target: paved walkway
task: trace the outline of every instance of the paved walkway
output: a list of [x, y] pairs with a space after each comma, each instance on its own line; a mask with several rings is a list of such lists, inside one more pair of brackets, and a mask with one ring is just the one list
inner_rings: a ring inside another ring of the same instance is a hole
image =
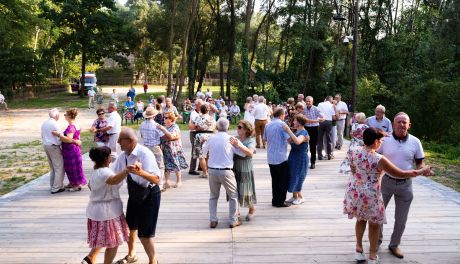
[[[347, 178], [337, 173], [337, 169], [345, 154], [344, 150], [337, 152], [335, 160], [318, 162], [316, 170], [309, 170], [304, 187], [306, 203], [288, 208], [272, 208], [271, 203], [271, 187], [269, 171], [266, 162], [266, 152], [262, 149], [255, 157], [256, 185], [258, 202], [256, 216], [254, 220], [234, 229], [227, 228], [226, 219], [228, 208], [223, 191], [219, 204], [220, 223], [217, 229], [208, 229], [208, 202], [209, 188], [206, 180], [185, 174], [183, 187], [163, 192], [156, 241], [159, 263], [353, 263], [354, 239], [354, 220], [349, 220], [342, 213], [342, 202]], [[46, 175], [29, 184], [0, 198], [0, 263], [79, 263], [89, 250], [86, 244], [86, 227], [85, 208], [90, 193], [87, 189], [77, 193], [63, 193], [50, 196], [48, 184], [50, 178]], [[406, 255], [404, 260], [395, 259], [386, 248], [393, 224], [394, 210], [393, 204], [388, 208], [387, 217], [389, 224], [384, 227], [384, 242], [380, 254], [382, 263], [459, 263], [460, 255], [460, 194], [424, 178], [418, 178], [414, 184], [414, 198], [406, 230], [401, 247]], [[137, 248], [140, 258], [139, 263], [146, 263], [146, 257], [139, 242]], [[126, 245], [119, 248], [118, 258], [124, 256], [128, 250]], [[85, 155], [84, 163], [85, 171], [89, 170], [91, 163]], [[126, 187], [122, 187], [122, 196], [126, 202]], [[183, 140], [188, 152], [190, 148], [187, 140]], [[246, 209], [242, 209], [242, 215], [246, 215]], [[182, 138], [189, 139], [186, 132]], [[368, 243], [366, 238], [365, 246], [367, 251]], [[103, 259], [101, 253], [98, 264]]]

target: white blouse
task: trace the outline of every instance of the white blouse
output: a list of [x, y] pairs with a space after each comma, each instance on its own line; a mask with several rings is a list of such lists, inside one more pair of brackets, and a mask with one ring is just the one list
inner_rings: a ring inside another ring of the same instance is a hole
[[110, 168], [104, 167], [92, 171], [89, 177], [89, 182], [88, 184], [91, 189], [90, 199], [86, 211], [87, 218], [97, 221], [104, 221], [116, 218], [123, 214], [123, 205], [119, 193], [119, 189], [122, 184], [122, 182], [116, 185], [110, 185], [106, 183], [107, 179], [115, 174]]

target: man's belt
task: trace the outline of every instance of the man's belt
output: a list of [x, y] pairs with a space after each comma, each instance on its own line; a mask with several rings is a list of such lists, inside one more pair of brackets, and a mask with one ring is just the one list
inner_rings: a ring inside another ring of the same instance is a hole
[[217, 170], [233, 170], [230, 168], [216, 168], [208, 167], [208, 169]]

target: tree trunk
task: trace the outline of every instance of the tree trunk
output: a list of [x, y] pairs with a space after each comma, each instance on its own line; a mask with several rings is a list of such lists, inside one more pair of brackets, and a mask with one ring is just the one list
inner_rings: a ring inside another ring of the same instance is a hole
[[254, 39], [252, 47], [252, 53], [249, 65], [252, 66], [255, 56], [257, 47], [258, 37], [264, 23], [267, 17], [269, 17], [269, 15], [271, 11], [271, 9], [275, 1], [276, 0], [272, 0], [269, 4], [268, 10], [267, 11], [263, 17], [254, 35]]
[[173, 59], [173, 50], [172, 45], [173, 47], [174, 33], [174, 26], [175, 18], [174, 20], [177, 4], [176, 0], [172, 0], [171, 6], [170, 27], [170, 32], [168, 46], [168, 74], [167, 79], [168, 77], [167, 84], [167, 92], [166, 94], [168, 97], [171, 96], [172, 77]]
[[186, 30], [184, 34], [183, 44], [182, 51], [182, 57], [178, 73], [179, 73], [176, 79], [176, 90], [178, 85], [179, 87], [178, 91], [179, 92], [175, 93], [174, 104], [177, 105], [181, 98], [182, 89], [184, 80], [184, 68], [186, 63], [187, 57], [187, 53], [190, 31], [192, 25], [194, 21], [194, 19], [196, 15], [197, 5], [197, 1], [199, 0], [190, 0], [189, 5], [189, 16], [187, 22]]
[[279, 70], [279, 66], [281, 58], [282, 52], [283, 54], [284, 43], [284, 39], [287, 37], [290, 26], [292, 15], [292, 11], [291, 13], [292, 8], [296, 3], [297, 0], [290, 0], [289, 2], [288, 9], [288, 13], [289, 13], [285, 27], [281, 34], [280, 44], [279, 47], [276, 61], [275, 66], [275, 74], [277, 74]]
[[230, 8], [230, 34], [229, 43], [230, 41], [228, 52], [229, 57], [228, 60], [227, 80], [226, 87], [226, 96], [231, 99], [231, 77], [233, 68], [235, 51], [236, 31], [236, 18], [234, 0], [227, 0], [228, 4]]
[[85, 88], [84, 83], [85, 85], [85, 79], [86, 63], [87, 59], [85, 45], [82, 45], [82, 58], [81, 71], [80, 86], [79, 95], [82, 99], [84, 96], [85, 92]]

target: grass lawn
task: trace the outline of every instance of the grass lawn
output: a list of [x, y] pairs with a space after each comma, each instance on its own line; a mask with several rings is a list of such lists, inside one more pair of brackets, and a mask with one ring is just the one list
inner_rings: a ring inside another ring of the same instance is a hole
[[440, 144], [429, 142], [423, 142], [424, 150], [426, 155], [426, 159], [425, 163], [429, 165], [434, 167], [435, 176], [432, 177], [433, 180], [460, 192], [460, 148], [445, 144]]

